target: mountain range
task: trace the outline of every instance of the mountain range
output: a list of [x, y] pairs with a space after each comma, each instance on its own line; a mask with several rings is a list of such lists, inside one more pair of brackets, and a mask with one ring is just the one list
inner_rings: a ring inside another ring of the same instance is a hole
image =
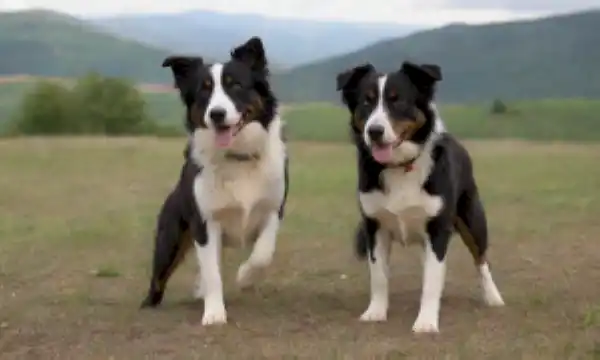
[[353, 23], [334, 21], [322, 21], [278, 18], [252, 14], [229, 14], [210, 11], [190, 11], [176, 14], [139, 14], [85, 19], [99, 28], [118, 36], [175, 52], [192, 53], [200, 52], [206, 56], [218, 59], [224, 59], [228, 56], [232, 46], [243, 42], [251, 36], [260, 36], [268, 50], [270, 61], [280, 68], [286, 68], [346, 53], [383, 39], [401, 36], [425, 27], [385, 23]]
[[159, 65], [166, 56], [174, 52], [202, 55], [210, 61], [225, 58], [231, 48], [253, 35], [261, 36], [265, 41], [270, 62], [275, 65], [273, 80], [278, 95], [284, 102], [339, 101], [339, 96], [335, 91], [335, 75], [341, 71], [367, 61], [371, 62], [381, 70], [390, 71], [398, 69], [403, 60], [438, 63], [442, 68], [444, 79], [440, 84], [439, 100], [446, 102], [477, 102], [500, 98], [509, 100], [567, 97], [600, 97], [600, 73], [596, 70], [600, 60], [600, 49], [597, 45], [600, 32], [600, 11], [593, 10], [532, 20], [480, 25], [454, 24], [434, 29], [418, 30], [398, 25], [349, 24], [299, 20], [284, 20], [251, 15], [219, 14], [207, 12], [124, 16], [98, 19], [83, 19], [53, 12], [38, 10], [0, 14], [0, 74], [21, 74], [72, 77], [93, 70], [106, 75], [127, 77], [137, 82], [172, 83], [171, 74]]
[[600, 56], [600, 10], [596, 10], [532, 20], [483, 25], [464, 25], [456, 24], [420, 32], [404, 37], [379, 42], [354, 52], [295, 68], [274, 78], [279, 95], [285, 101], [305, 102], [310, 101], [337, 101], [340, 95], [335, 92], [335, 77], [338, 72], [365, 62], [370, 62], [382, 71], [398, 70], [403, 60], [435, 63], [441, 66], [444, 79], [439, 85], [439, 101], [462, 103], [486, 101], [496, 98], [511, 100], [569, 97], [600, 97], [600, 73], [598, 69]]
[[27, 11], [25, 12], [0, 13], [0, 75], [24, 74], [42, 76], [72, 77], [82, 75], [91, 70], [107, 75], [128, 77], [136, 81], [155, 82], [165, 83], [171, 81], [168, 73], [161, 71], [160, 64], [170, 52], [140, 44], [130, 40], [120, 39], [97, 30], [84, 21], [67, 15], [46, 11]]

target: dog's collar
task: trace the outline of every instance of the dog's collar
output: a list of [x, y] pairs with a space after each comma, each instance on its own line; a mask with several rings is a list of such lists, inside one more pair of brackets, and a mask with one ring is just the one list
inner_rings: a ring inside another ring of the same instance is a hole
[[405, 172], [409, 172], [413, 170], [414, 168], [414, 164], [418, 158], [418, 156], [414, 158], [407, 161], [402, 162], [398, 163], [393, 163], [385, 166], [388, 168], [392, 168], [395, 169], [399, 168], [403, 168]]
[[255, 161], [260, 159], [260, 155], [257, 153], [241, 153], [233, 151], [226, 151], [224, 155], [226, 159], [230, 160], [243, 162], [248, 161]]

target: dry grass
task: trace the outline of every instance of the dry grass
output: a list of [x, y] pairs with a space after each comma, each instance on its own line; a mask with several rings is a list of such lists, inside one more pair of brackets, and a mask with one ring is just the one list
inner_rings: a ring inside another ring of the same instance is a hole
[[490, 256], [497, 282], [508, 306], [502, 309], [488, 309], [479, 302], [475, 270], [465, 248], [456, 240], [451, 248], [448, 273], [438, 336], [415, 336], [409, 331], [417, 314], [421, 276], [417, 249], [394, 249], [390, 320], [384, 324], [361, 324], [356, 319], [368, 304], [367, 264], [357, 262], [352, 256], [351, 235], [357, 215], [354, 185], [353, 151], [345, 145], [292, 144], [291, 195], [276, 257], [268, 278], [254, 290], [242, 293], [233, 284], [234, 271], [247, 254], [242, 250], [226, 250], [225, 277], [229, 324], [215, 328], [201, 327], [202, 304], [190, 301], [195, 265], [191, 256], [172, 279], [162, 308], [152, 311], [137, 310], [148, 283], [153, 227], [157, 209], [178, 174], [184, 140], [73, 138], [3, 140], [0, 144], [0, 348], [1, 359], [130, 359], [153, 358], [181, 359], [200, 358], [336, 358], [537, 359], [600, 358], [600, 192], [600, 145], [529, 144], [524, 142], [469, 142], [490, 219], [492, 244]]

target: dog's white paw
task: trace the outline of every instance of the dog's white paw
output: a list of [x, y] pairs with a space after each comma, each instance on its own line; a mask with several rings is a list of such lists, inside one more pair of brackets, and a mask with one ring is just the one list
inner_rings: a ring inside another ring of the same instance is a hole
[[207, 326], [227, 323], [227, 317], [225, 308], [223, 304], [214, 304], [209, 306], [205, 305], [205, 308], [202, 320], [202, 325]]
[[360, 316], [359, 320], [365, 322], [383, 322], [387, 320], [387, 307], [385, 304], [378, 302], [371, 302], [369, 306], [365, 312]]
[[480, 266], [479, 272], [480, 271], [481, 282], [483, 301], [489, 306], [495, 307], [504, 306], [504, 302], [500, 293], [492, 277], [490, 269], [489, 264], [485, 263]]
[[498, 291], [497, 290], [495, 291], [486, 291], [484, 294], [484, 301], [488, 306], [493, 307], [501, 307], [505, 305], [504, 301], [502, 297]]
[[257, 280], [264, 276], [265, 271], [265, 267], [259, 267], [251, 265], [245, 261], [239, 268], [237, 273], [236, 282], [239, 287], [243, 289], [247, 288], [255, 284]]
[[239, 268], [237, 274], [236, 281], [237, 285], [241, 288], [246, 288], [252, 285], [254, 281], [254, 275], [255, 269], [251, 268], [253, 267], [247, 264], [248, 263], [243, 263]]
[[424, 314], [424, 315], [419, 314], [414, 324], [413, 323], [412, 331], [415, 333], [439, 333], [438, 320], [436, 316]]

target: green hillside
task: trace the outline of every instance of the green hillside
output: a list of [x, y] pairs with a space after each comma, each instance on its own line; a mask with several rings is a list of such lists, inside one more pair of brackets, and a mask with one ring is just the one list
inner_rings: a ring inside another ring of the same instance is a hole
[[70, 77], [82, 75], [92, 69], [105, 75], [127, 77], [136, 81], [155, 82], [170, 82], [170, 74], [159, 66], [167, 54], [166, 51], [156, 49], [131, 41], [123, 40], [113, 36], [96, 31], [79, 19], [48, 11], [26, 11], [22, 12], [0, 13], [0, 70], [0, 74], [27, 74], [43, 76], [59, 76]]
[[370, 61], [381, 70], [396, 70], [404, 59], [441, 64], [445, 80], [440, 85], [439, 100], [446, 102], [474, 102], [487, 101], [497, 97], [510, 100], [573, 97], [600, 98], [600, 74], [597, 70], [600, 63], [600, 10], [552, 17], [537, 20], [474, 26], [464, 25], [452, 25], [374, 44], [359, 51], [293, 69], [274, 78], [276, 88], [282, 100], [294, 102], [321, 101], [338, 101], [339, 96], [335, 91], [335, 77], [338, 72], [366, 61]]

